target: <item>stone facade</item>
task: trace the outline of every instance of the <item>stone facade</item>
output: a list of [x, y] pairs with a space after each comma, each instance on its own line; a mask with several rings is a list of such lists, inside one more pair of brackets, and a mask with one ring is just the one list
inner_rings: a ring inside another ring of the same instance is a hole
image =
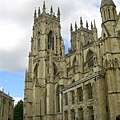
[[2, 91], [0, 91], [0, 120], [13, 120], [13, 110], [14, 102], [13, 98], [6, 94]]
[[35, 9], [34, 17], [33, 34], [31, 38], [31, 50], [29, 54], [28, 69], [26, 72], [25, 86], [24, 97], [24, 120], [88, 120], [114, 120], [119, 113], [120, 115], [120, 50], [120, 14], [117, 15], [116, 6], [112, 0], [102, 0], [100, 9], [102, 20], [102, 29], [101, 36], [99, 39], [95, 22], [91, 24], [91, 29], [88, 28], [88, 24], [86, 21], [86, 29], [83, 25], [82, 17], [80, 19], [80, 29], [75, 22], [75, 30], [73, 30], [72, 23], [70, 28], [71, 36], [71, 47], [68, 52], [68, 54], [65, 54], [65, 49], [64, 42], [61, 35], [60, 15], [60, 11], [58, 7], [57, 17], [54, 14], [51, 6], [50, 14], [46, 12], [45, 2], [44, 1], [42, 14], [38, 9], [38, 16]]

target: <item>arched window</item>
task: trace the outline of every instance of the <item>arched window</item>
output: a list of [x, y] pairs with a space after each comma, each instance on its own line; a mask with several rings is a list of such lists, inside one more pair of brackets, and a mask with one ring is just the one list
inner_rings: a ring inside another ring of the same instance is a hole
[[51, 47], [53, 51], [54, 49], [54, 39], [53, 32], [51, 30], [48, 35], [48, 49], [51, 49]]
[[115, 9], [114, 8], [112, 9], [113, 13], [113, 19], [115, 19]]
[[108, 13], [109, 19], [111, 19], [110, 10], [111, 9], [108, 9]]
[[104, 9], [104, 20], [106, 20], [106, 13]]
[[86, 60], [88, 64], [88, 68], [92, 67], [94, 65], [93, 56], [94, 55], [92, 51], [90, 49], [88, 53], [87, 52]]
[[73, 61], [73, 73], [75, 73], [77, 68], [77, 63], [76, 56]]
[[54, 73], [55, 76], [57, 72], [57, 65], [56, 67], [55, 63], [53, 63]]
[[37, 63], [34, 69], [34, 79], [37, 80], [38, 76], [38, 66]]
[[56, 91], [56, 108], [57, 112], [60, 112], [60, 101], [59, 92], [59, 88], [60, 88], [58, 84]]

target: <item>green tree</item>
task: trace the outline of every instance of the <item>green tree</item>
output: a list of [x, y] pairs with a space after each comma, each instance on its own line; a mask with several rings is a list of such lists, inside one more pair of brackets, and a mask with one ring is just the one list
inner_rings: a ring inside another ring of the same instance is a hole
[[18, 102], [15, 106], [14, 109], [14, 120], [23, 120], [23, 101], [21, 100], [19, 101]]

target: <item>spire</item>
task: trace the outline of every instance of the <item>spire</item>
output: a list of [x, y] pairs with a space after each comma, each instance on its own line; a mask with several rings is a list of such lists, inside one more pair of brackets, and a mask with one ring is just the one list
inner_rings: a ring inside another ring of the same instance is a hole
[[46, 9], [45, 4], [45, 0], [43, 3], [43, 12], [44, 14]]
[[53, 15], [53, 9], [51, 5], [50, 14]]
[[102, 0], [101, 3], [101, 8], [107, 5], [110, 5], [115, 6], [114, 2], [112, 1], [114, 0]]
[[77, 23], [75, 21], [75, 30], [77, 30]]
[[73, 29], [72, 24], [71, 22], [70, 30], [72, 33]]
[[40, 17], [40, 8], [39, 6], [38, 13], [38, 17]]
[[89, 25], [88, 27], [88, 23], [86, 19], [86, 27], [88, 30]]
[[80, 17], [80, 26], [82, 29], [83, 26], [82, 17]]
[[57, 16], [58, 14], [58, 18], [60, 21], [60, 10], [58, 6], [58, 11]]

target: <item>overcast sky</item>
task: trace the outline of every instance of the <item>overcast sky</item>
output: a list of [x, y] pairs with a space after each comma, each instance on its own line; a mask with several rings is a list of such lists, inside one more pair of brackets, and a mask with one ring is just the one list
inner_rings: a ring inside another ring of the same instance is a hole
[[[43, 0], [0, 0], [0, 65], [1, 77], [3, 73], [3, 71], [7, 71], [4, 76], [8, 76], [7, 72], [13, 72], [17, 74], [22, 71], [22, 77], [23, 77], [21, 81], [23, 82], [24, 78], [23, 72], [27, 69], [27, 58], [30, 47], [30, 41], [32, 34], [33, 16], [35, 7], [37, 11], [39, 6], [40, 7], [42, 13]], [[100, 7], [101, 0], [45, 0], [46, 4], [46, 11], [49, 12], [50, 10], [51, 5], [53, 6], [53, 10], [57, 15], [57, 8], [60, 7], [61, 17], [62, 36], [64, 40], [67, 47], [70, 46], [69, 39], [70, 41], [70, 34], [69, 29], [70, 31], [70, 23], [73, 23], [73, 27], [76, 20], [78, 27], [79, 27], [80, 16], [81, 17], [82, 16], [84, 23], [84, 27], [87, 19], [90, 27], [91, 20], [92, 21], [96, 20], [96, 25], [98, 29], [99, 36], [100, 38], [101, 26], [101, 18], [100, 11], [99, 7]], [[117, 11], [120, 11], [120, 0], [114, 0], [115, 3], [117, 7]], [[4, 79], [2, 78], [2, 76], [0, 80]], [[18, 82], [17, 79], [16, 82]], [[20, 97], [22, 96], [17, 96]]]

